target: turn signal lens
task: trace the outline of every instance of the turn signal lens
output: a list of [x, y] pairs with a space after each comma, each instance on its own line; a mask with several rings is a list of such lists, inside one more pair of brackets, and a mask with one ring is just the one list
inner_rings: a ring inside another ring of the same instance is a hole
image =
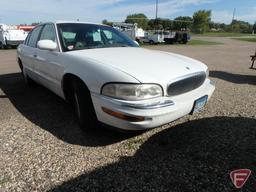
[[124, 114], [120, 112], [113, 111], [104, 107], [102, 107], [102, 110], [106, 113], [117, 118], [128, 121], [133, 122], [140, 122], [145, 120], [145, 117], [135, 116], [131, 116]]

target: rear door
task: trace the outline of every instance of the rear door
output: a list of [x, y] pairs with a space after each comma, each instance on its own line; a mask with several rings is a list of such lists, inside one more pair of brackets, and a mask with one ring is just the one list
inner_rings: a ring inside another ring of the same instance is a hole
[[[57, 49], [53, 51], [45, 50], [38, 49], [37, 51], [35, 67], [35, 70], [38, 75], [40, 83], [42, 84], [56, 93], [57, 93], [57, 89], [60, 85], [60, 83], [57, 79], [57, 74], [61, 66], [58, 58], [60, 54], [58, 46]], [[51, 40], [56, 43], [57, 43], [57, 39], [56, 30], [54, 24], [46, 24], [42, 30], [39, 40]]]
[[33, 32], [32, 30], [27, 38], [25, 43], [20, 50], [20, 53], [22, 60], [23, 67], [25, 68], [27, 74], [33, 79], [37, 81], [37, 76], [35, 72], [35, 66], [37, 51], [37, 42], [43, 26], [39, 26], [33, 29]]

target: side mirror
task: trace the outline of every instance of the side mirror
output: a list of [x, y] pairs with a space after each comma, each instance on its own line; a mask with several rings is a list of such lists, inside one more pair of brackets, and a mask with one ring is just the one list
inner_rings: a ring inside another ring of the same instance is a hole
[[134, 43], [135, 43], [139, 46], [141, 45], [135, 40], [134, 39]]
[[57, 44], [51, 40], [40, 40], [39, 42], [38, 40], [37, 46], [39, 49], [53, 51], [57, 49]]

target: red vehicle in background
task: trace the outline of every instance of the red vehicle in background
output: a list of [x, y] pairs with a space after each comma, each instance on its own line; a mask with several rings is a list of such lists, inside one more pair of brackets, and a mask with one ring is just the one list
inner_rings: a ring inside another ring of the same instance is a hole
[[31, 26], [25, 25], [23, 26], [21, 25], [16, 27], [18, 27], [18, 29], [23, 30], [27, 32], [31, 31], [35, 26]]

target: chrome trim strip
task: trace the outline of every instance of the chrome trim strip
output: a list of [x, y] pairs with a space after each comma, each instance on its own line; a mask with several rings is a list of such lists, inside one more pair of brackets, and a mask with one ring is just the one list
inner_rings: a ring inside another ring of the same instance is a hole
[[127, 107], [138, 109], [154, 109], [166, 107], [173, 106], [174, 104], [174, 102], [170, 100], [164, 100], [166, 101], [161, 101], [148, 104], [135, 104], [121, 103], [122, 106]]
[[155, 109], [160, 108], [167, 107], [175, 105], [175, 103], [171, 100], [166, 97], [164, 101], [148, 101], [148, 103], [145, 102], [147, 100], [143, 100], [144, 102], [144, 103], [129, 102], [129, 101], [122, 100], [118, 100], [114, 98], [113, 98], [98, 94], [99, 93], [92, 93], [93, 96], [106, 100], [113, 103], [114, 104], [124, 107], [127, 107], [137, 109]]

